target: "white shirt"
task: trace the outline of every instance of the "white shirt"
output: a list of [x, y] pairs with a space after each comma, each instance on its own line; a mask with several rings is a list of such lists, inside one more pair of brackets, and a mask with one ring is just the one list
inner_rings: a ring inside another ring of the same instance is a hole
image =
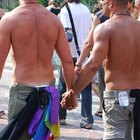
[[[72, 14], [73, 19], [76, 32], [78, 42], [80, 50], [81, 50], [82, 46], [83, 46], [86, 39], [88, 35], [91, 25], [92, 20], [90, 11], [89, 11], [88, 7], [87, 7], [81, 3], [76, 4], [75, 2], [71, 2], [73, 3], [68, 3], [69, 6]], [[60, 20], [62, 23], [63, 24], [64, 28], [71, 28], [71, 25], [68, 12], [65, 6], [61, 9], [60, 15], [59, 13]], [[69, 43], [70, 48], [72, 56], [72, 57], [76, 57], [78, 56], [74, 40], [74, 37], [72, 41], [72, 42]]]

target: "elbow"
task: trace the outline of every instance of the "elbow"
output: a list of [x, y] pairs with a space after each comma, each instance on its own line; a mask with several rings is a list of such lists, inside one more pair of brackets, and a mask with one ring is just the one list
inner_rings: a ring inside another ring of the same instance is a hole
[[61, 61], [63, 66], [73, 66], [74, 68], [74, 64], [72, 59], [68, 60], [65, 60]]
[[93, 47], [93, 43], [91, 42], [86, 42], [85, 45], [86, 48], [91, 51]]
[[100, 66], [100, 64], [99, 63], [94, 61], [95, 60], [91, 60], [88, 65], [89, 66], [89, 70], [92, 74], [93, 73], [97, 72]]

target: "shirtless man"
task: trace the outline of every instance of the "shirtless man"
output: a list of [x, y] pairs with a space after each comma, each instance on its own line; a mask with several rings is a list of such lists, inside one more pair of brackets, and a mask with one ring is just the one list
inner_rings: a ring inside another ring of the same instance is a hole
[[[113, 139], [118, 140], [122, 139], [125, 140], [131, 140], [132, 138], [131, 131], [132, 133], [132, 126], [131, 119], [134, 101], [134, 98], [130, 97], [137, 93], [140, 93], [140, 54], [139, 56], [140, 48], [140, 43], [139, 38], [140, 34], [139, 29], [140, 31], [140, 24], [138, 21], [127, 15], [126, 11], [126, 7], [129, 0], [109, 0], [110, 15], [110, 19], [102, 24], [98, 25], [95, 29], [94, 34], [94, 47], [92, 51], [91, 55], [87, 62], [82, 68], [80, 72], [79, 76], [72, 89], [64, 94], [63, 99], [61, 105], [70, 109], [74, 109], [77, 105], [76, 98], [78, 93], [89, 83], [103, 61], [104, 60], [105, 77], [105, 81], [106, 87], [104, 94], [104, 103], [103, 107], [104, 113], [103, 112], [104, 134], [104, 140], [109, 139], [109, 140]], [[119, 99], [119, 95], [125, 95], [125, 99], [122, 103]], [[69, 100], [71, 94], [71, 97], [75, 96], [75, 100]]]
[[[38, 4], [37, 0], [19, 0], [20, 5], [11, 12], [3, 16], [3, 17], [0, 23], [0, 77], [1, 77], [6, 58], [11, 47], [13, 51], [13, 56], [14, 70], [12, 76], [12, 82], [10, 90], [10, 95], [8, 120], [10, 121], [23, 107], [26, 104], [25, 101], [29, 94], [32, 89], [27, 87], [46, 87], [46, 85], [54, 85], [54, 77], [52, 61], [53, 52], [55, 49], [62, 63], [64, 76], [66, 81], [66, 83], [68, 90], [71, 89], [73, 81], [74, 68], [72, 59], [67, 40], [65, 36], [64, 30], [62, 25], [58, 18], [53, 14], [49, 12], [46, 8]], [[20, 99], [16, 104], [14, 100], [16, 96], [22, 96], [21, 98], [23, 102], [20, 105]], [[64, 52], [65, 49], [65, 54]]]

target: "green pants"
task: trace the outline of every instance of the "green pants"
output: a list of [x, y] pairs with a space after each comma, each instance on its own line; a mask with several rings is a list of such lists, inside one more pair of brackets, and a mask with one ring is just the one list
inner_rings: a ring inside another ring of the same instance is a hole
[[[8, 109], [8, 122], [14, 118], [25, 106], [26, 104], [26, 100], [27, 98], [30, 94], [31, 93], [33, 92], [33, 88], [22, 84], [17, 84], [17, 83], [13, 85], [10, 88], [9, 104]], [[25, 131], [20, 139], [21, 140], [28, 140], [32, 139], [28, 136], [26, 129]]]

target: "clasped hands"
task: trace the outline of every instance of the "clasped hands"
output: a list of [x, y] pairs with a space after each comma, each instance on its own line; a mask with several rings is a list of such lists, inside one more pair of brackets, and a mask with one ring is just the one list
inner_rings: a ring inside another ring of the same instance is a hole
[[67, 108], [69, 110], [75, 109], [78, 105], [77, 98], [77, 96], [72, 89], [68, 91], [63, 94], [62, 97], [61, 106]]
[[[67, 108], [69, 110], [75, 109], [78, 105], [77, 98], [77, 96], [72, 89], [68, 91], [63, 94], [62, 97], [61, 106]], [[79, 75], [81, 69], [81, 65], [80, 67], [75, 67], [75, 81], [76, 81]]]

